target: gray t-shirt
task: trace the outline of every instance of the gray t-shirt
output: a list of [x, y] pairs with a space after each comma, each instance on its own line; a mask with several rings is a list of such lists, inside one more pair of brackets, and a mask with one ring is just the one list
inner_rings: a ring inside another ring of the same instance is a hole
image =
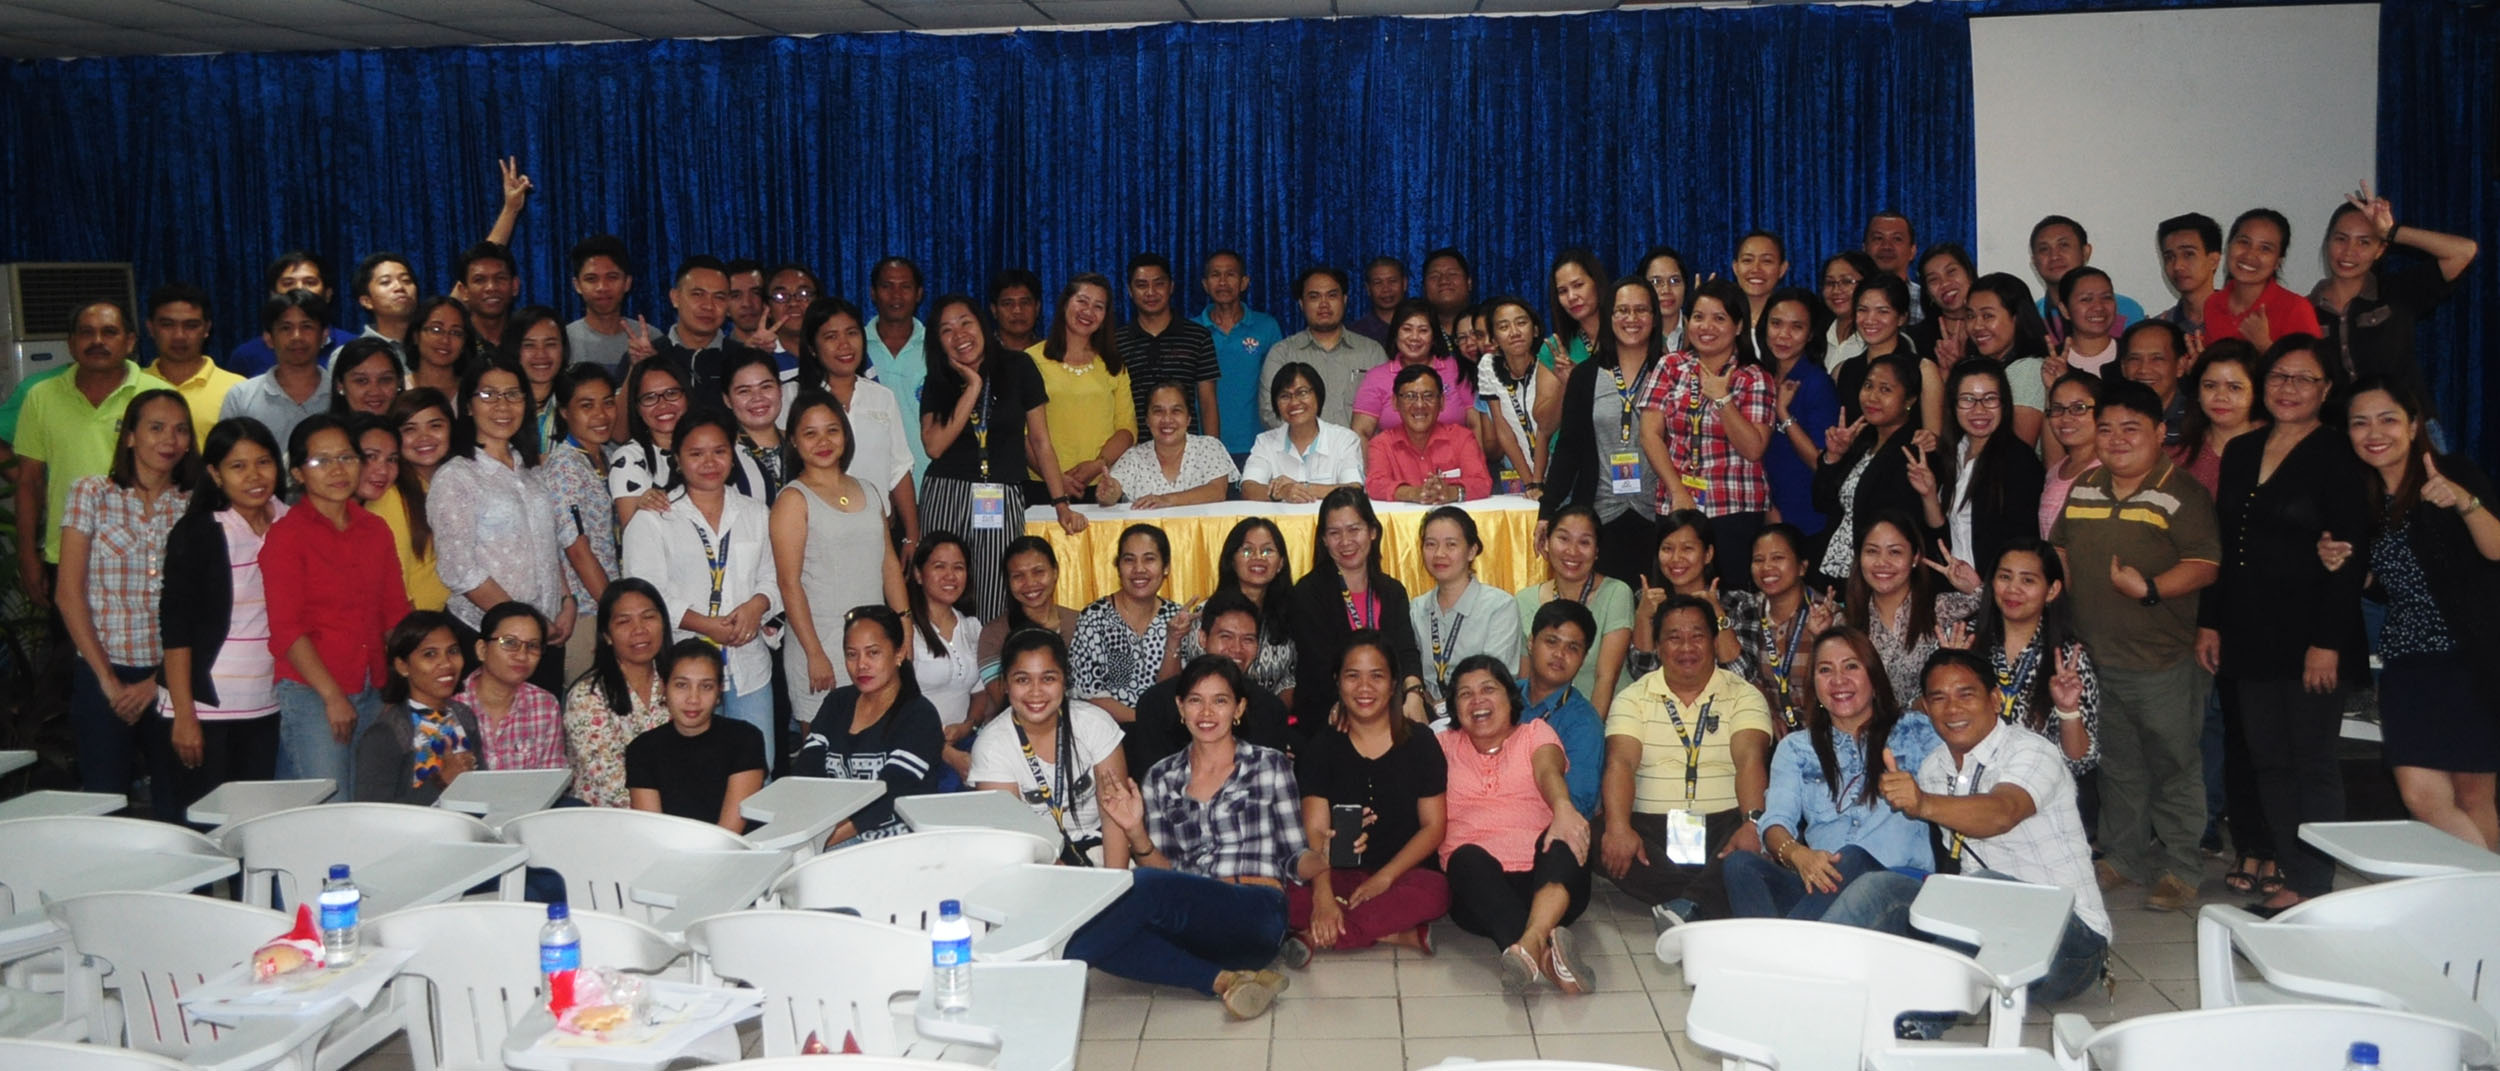
[[565, 328], [572, 362], [592, 362], [621, 374], [625, 360], [628, 338], [625, 332], [609, 335], [596, 332], [583, 317], [570, 323]]
[[[1594, 507], [1601, 523], [1609, 523], [1629, 512], [1648, 520], [1655, 520], [1658, 485], [1657, 473], [1641, 455], [1641, 431], [1637, 406], [1642, 390], [1637, 377], [1623, 382], [1629, 396], [1617, 390], [1615, 377], [1602, 367], [1597, 372], [1591, 412], [1598, 475]], [[1638, 473], [1639, 492], [1617, 491], [1615, 480], [1619, 471]], [[1629, 455], [1628, 470], [1619, 465], [1619, 455]]]

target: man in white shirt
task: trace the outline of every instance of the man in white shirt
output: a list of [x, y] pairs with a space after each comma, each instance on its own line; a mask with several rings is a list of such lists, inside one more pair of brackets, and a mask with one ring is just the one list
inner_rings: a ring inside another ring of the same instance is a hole
[[[2034, 1004], [2074, 997], [2104, 977], [2111, 931], [2076, 803], [2074, 783], [2061, 751], [2043, 736], [2000, 718], [1995, 673], [1981, 654], [1948, 648], [1931, 655], [1922, 673], [1925, 707], [1945, 747], [1932, 752], [1915, 773], [1898, 769], [1887, 750], [1888, 771], [1878, 786], [1886, 801], [1905, 814], [1937, 825], [1946, 849], [1939, 861], [1957, 860], [1964, 874], [2062, 887], [2074, 894], [2074, 905], [2047, 975], [2029, 987]], [[1892, 871], [1865, 875], [1845, 889], [1823, 920], [1911, 936], [1907, 914], [1921, 882]]]

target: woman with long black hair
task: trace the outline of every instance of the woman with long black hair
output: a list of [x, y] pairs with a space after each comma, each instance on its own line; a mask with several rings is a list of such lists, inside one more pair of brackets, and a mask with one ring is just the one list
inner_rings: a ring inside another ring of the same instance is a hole
[[[1685, 333], [1692, 350], [1667, 354], [1643, 403], [1643, 451], [1653, 459], [1663, 456], [1668, 467], [1660, 471], [1661, 509], [1697, 509], [1712, 518], [1719, 559], [1734, 562], [1747, 554], [1771, 507], [1771, 488], [1763, 466], [1775, 418], [1775, 387], [1756, 356], [1750, 296], [1730, 281], [1713, 279], [1693, 289]], [[1730, 572], [1726, 588], [1739, 591], [1751, 585], [1746, 571]]]
[[1339, 488], [1321, 502], [1312, 555], [1313, 566], [1293, 588], [1293, 631], [1297, 641], [1295, 698], [1290, 719], [1306, 738], [1324, 728], [1337, 698], [1332, 673], [1352, 635], [1361, 630], [1382, 632], [1392, 653], [1398, 689], [1395, 704], [1408, 716], [1422, 721], [1427, 702], [1421, 681], [1421, 655], [1408, 610], [1412, 602], [1403, 584], [1382, 569], [1379, 545], [1382, 530], [1370, 499], [1359, 489]]
[[[1259, 607], [1261, 626], [1260, 646], [1257, 658], [1246, 669], [1252, 682], [1291, 705], [1296, 685], [1296, 646], [1292, 631], [1292, 567], [1282, 531], [1266, 517], [1249, 517], [1238, 522], [1227, 534], [1219, 554], [1215, 593], [1237, 592]], [[1182, 665], [1205, 653], [1203, 639], [1191, 612], [1180, 647]]]
[[[1064, 479], [1049, 417], [1050, 398], [1034, 360], [998, 348], [978, 303], [964, 294], [940, 296], [932, 307], [935, 343], [921, 399], [920, 435], [930, 461], [919, 498], [922, 530], [950, 530], [967, 541], [973, 562], [994, 562], [1024, 529], [1028, 470], [1038, 473], [1065, 532], [1082, 532], [1088, 521], [1071, 507], [1077, 487]], [[1010, 598], [999, 575], [987, 568], [977, 570], [967, 608], [983, 618], [1002, 613]], [[1133, 419], [1133, 405], [1123, 392], [1116, 408]]]
[[1956, 560], [1978, 563], [1994, 561], [2000, 549], [2019, 537], [2040, 535], [2039, 508], [2046, 473], [2034, 452], [2011, 433], [2008, 418], [2013, 393], [2005, 370], [1990, 360], [1959, 362], [1948, 376], [1947, 391], [1955, 412], [1942, 451], [1946, 464], [1931, 464], [1928, 453], [1919, 452], [1905, 473], [1921, 499], [1923, 518], [1930, 531], [1938, 533]]
[[1550, 524], [1563, 507], [1576, 504], [1592, 507], [1599, 523], [1599, 570], [1613, 576], [1638, 576], [1653, 542], [1648, 538], [1662, 498], [1662, 484], [1674, 470], [1661, 441], [1653, 442], [1643, 433], [1644, 422], [1657, 416], [1643, 413], [1640, 402], [1663, 355], [1655, 329], [1657, 298], [1645, 280], [1627, 277], [1611, 288], [1610, 329], [1602, 333], [1594, 353], [1566, 378], [1560, 436], [1548, 468], [1545, 493], [1540, 501], [1540, 524]]
[[910, 659], [908, 631], [900, 615], [884, 606], [855, 607], [844, 615], [843, 648], [852, 683], [834, 691], [819, 710], [808, 712], [803, 742], [791, 764], [792, 775], [885, 782], [886, 794], [835, 827], [828, 844], [894, 836], [909, 830], [892, 806], [896, 798], [933, 792], [943, 741], [937, 712], [921, 694]]

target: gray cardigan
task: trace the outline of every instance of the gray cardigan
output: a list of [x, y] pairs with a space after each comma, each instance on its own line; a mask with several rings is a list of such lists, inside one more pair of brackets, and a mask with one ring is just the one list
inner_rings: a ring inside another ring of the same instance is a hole
[[[354, 796], [358, 802], [388, 802], [431, 806], [444, 790], [436, 783], [410, 787], [416, 760], [414, 748], [415, 732], [407, 702], [403, 701], [386, 705], [374, 720], [364, 723], [357, 734], [354, 758]], [[448, 700], [446, 706], [468, 738], [479, 769], [486, 769], [481, 730], [473, 712], [463, 703]]]

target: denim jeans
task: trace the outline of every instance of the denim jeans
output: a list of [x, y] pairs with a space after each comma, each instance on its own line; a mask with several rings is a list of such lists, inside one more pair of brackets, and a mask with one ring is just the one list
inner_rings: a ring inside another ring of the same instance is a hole
[[[1909, 924], [1909, 910], [1919, 891], [1921, 881], [1888, 871], [1870, 873], [1846, 887], [1823, 917], [1822, 921], [1882, 931], [1899, 936], [1916, 936]], [[2029, 1000], [2036, 1005], [2068, 999], [2089, 989], [2104, 973], [2109, 948], [2108, 940], [2070, 912], [2058, 949], [2052, 958], [2048, 974], [2028, 987]], [[2001, 873], [1982, 870], [1968, 872], [1966, 876], [2000, 880], [2015, 880]], [[1941, 944], [1969, 954], [1974, 948], [1957, 942], [1938, 940]]]
[[[327, 778], [339, 786], [333, 800], [355, 800], [353, 781], [353, 732], [346, 744], [335, 740], [319, 693], [303, 683], [281, 679], [275, 683], [280, 732], [277, 776], [282, 779]], [[356, 713], [358, 731], [379, 716], [380, 693], [370, 688], [347, 696]]]
[[1136, 868], [1130, 890], [1072, 935], [1066, 955], [1117, 976], [1214, 995], [1213, 983], [1220, 971], [1263, 968], [1274, 960], [1285, 935], [1288, 902], [1281, 889], [1232, 883], [1164, 869]]
[[[142, 743], [140, 726], [156, 716], [153, 699], [142, 711], [136, 723], [125, 722], [112, 709], [97, 678], [81, 658], [72, 666], [70, 707], [81, 791], [127, 796], [133, 783], [134, 765]], [[153, 675], [154, 667], [135, 667], [111, 664], [110, 669], [119, 683], [144, 681]]]
[[1859, 845], [1844, 846], [1836, 864], [1842, 888], [1831, 893], [1809, 893], [1801, 876], [1762, 854], [1747, 852], [1732, 853], [1724, 862], [1724, 875], [1730, 911], [1737, 918], [1782, 918], [1811, 921], [1823, 918], [1841, 892], [1864, 875], [1887, 869]]

